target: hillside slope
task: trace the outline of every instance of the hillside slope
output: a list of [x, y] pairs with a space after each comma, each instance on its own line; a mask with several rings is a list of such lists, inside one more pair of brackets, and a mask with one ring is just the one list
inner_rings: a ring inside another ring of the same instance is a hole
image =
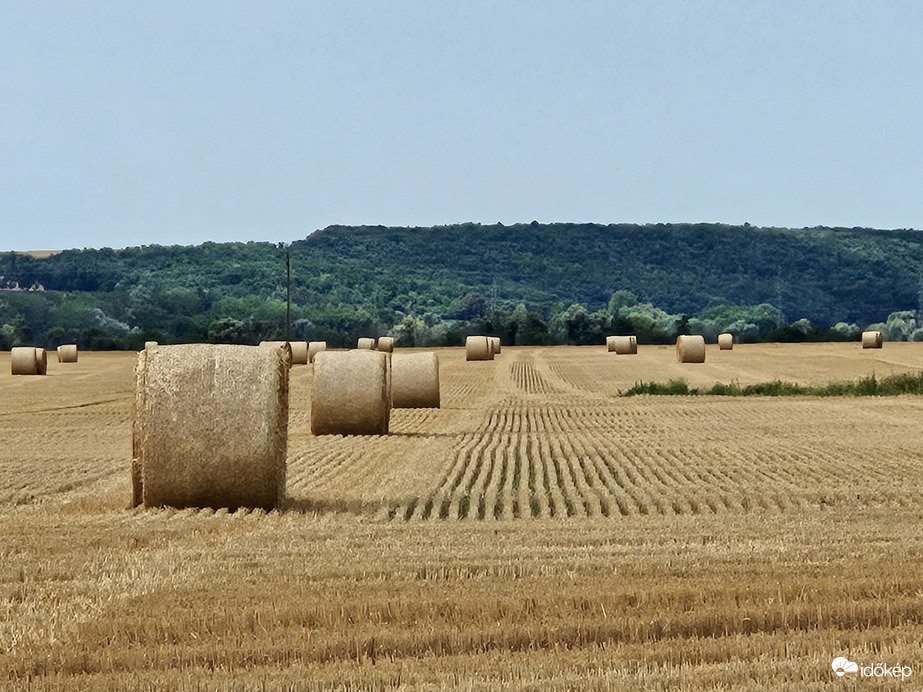
[[[824, 328], [841, 321], [863, 325], [885, 320], [890, 313], [919, 308], [923, 270], [923, 233], [911, 230], [759, 228], [713, 224], [602, 225], [596, 224], [533, 224], [511, 226], [468, 224], [420, 228], [331, 226], [285, 246], [268, 243], [207, 243], [197, 246], [146, 246], [122, 249], [68, 250], [42, 258], [11, 252], [0, 254], [0, 306], [0, 348], [27, 342], [54, 344], [68, 339], [97, 348], [131, 348], [145, 339], [247, 343], [283, 335], [286, 323], [286, 254], [292, 259], [292, 335], [350, 343], [356, 335], [403, 332], [406, 344], [439, 345], [458, 343], [466, 330], [487, 330], [532, 343], [596, 343], [602, 333], [629, 329], [650, 340], [667, 343], [689, 318], [721, 306], [770, 304], [782, 312], [763, 309], [760, 333], [804, 317]], [[615, 291], [630, 291], [637, 300], [667, 312], [638, 307], [657, 324], [646, 330], [647, 318], [626, 322], [610, 309], [607, 318], [586, 318], [571, 310], [555, 323], [569, 305], [582, 304], [590, 312], [606, 309]], [[744, 323], [761, 320], [744, 314]], [[907, 334], [923, 325], [910, 323]]]
[[[710, 305], [771, 303], [792, 317], [806, 317], [821, 325], [841, 321], [875, 322], [895, 310], [917, 308], [923, 264], [923, 233], [908, 230], [838, 229], [774, 229], [708, 224], [609, 225], [532, 223], [512, 226], [469, 224], [420, 228], [358, 227], [330, 226], [290, 245], [297, 302], [330, 298], [364, 302], [374, 295], [384, 303], [414, 292], [420, 305], [445, 311], [467, 291], [479, 291], [496, 300], [519, 302], [544, 313], [556, 302], [604, 306], [614, 291], [628, 288], [640, 298], [670, 312], [694, 314]], [[0, 286], [9, 282], [61, 291], [111, 291], [143, 286], [152, 289], [206, 289], [223, 296], [276, 295], [284, 288], [284, 251], [270, 243], [206, 243], [197, 247], [149, 246], [119, 250], [72, 250], [41, 259], [6, 252], [0, 259]]]

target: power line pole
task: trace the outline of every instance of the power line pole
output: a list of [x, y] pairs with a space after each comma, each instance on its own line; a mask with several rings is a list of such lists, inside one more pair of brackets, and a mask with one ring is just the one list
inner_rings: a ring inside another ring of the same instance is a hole
[[287, 249], [286, 254], [287, 289], [286, 312], [286, 341], [291, 341], [291, 276], [290, 253]]

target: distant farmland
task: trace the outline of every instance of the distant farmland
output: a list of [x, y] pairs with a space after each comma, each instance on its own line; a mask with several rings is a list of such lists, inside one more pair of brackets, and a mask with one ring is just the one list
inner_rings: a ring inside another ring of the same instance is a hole
[[0, 358], [0, 688], [45, 690], [204, 689], [533, 689], [836, 690], [857, 688], [912, 689], [914, 681], [839, 679], [830, 664], [839, 655], [861, 664], [906, 665], [923, 676], [923, 504], [923, 397], [618, 397], [636, 383], [684, 378], [693, 386], [778, 380], [809, 384], [921, 371], [923, 345], [903, 342], [864, 352], [857, 343], [737, 346], [728, 353], [709, 345], [706, 363], [679, 365], [670, 347], [640, 346], [638, 356], [608, 354], [604, 347], [505, 348], [495, 361], [465, 362], [463, 349], [441, 349], [442, 409], [393, 410], [390, 436], [315, 437], [309, 432], [311, 366], [292, 368], [287, 507], [275, 512], [129, 509], [133, 353], [84, 353], [74, 365], [51, 363], [45, 378], [9, 376], [9, 352]]

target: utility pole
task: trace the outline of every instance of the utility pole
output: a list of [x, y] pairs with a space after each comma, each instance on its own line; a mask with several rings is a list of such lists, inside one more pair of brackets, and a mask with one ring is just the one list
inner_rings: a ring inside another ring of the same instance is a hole
[[919, 278], [918, 287], [918, 306], [917, 313], [916, 317], [917, 327], [923, 326], [923, 274], [921, 274]]
[[291, 276], [290, 253], [287, 249], [286, 252], [287, 291], [286, 310], [286, 341], [291, 341]]

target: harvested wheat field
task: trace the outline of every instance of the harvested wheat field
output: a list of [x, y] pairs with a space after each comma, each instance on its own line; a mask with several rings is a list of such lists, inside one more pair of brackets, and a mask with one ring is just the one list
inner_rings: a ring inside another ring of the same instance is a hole
[[[673, 346], [641, 346], [630, 359], [597, 347], [506, 348], [496, 360], [466, 362], [465, 349], [440, 349], [441, 409], [393, 409], [389, 436], [315, 436], [311, 434], [311, 366], [291, 370], [287, 487], [283, 510], [258, 511], [131, 509], [131, 413], [134, 396], [134, 354], [87, 352], [67, 367], [51, 362], [46, 378], [11, 377], [8, 352], [0, 358], [0, 467], [0, 690], [251, 690], [304, 689], [919, 690], [923, 672], [923, 397], [616, 397], [637, 382], [684, 378], [692, 385], [775, 380], [814, 383], [923, 370], [923, 344], [886, 343], [880, 351], [852, 344], [738, 345], [730, 352], [709, 344], [705, 364], [678, 364]], [[830, 663], [842, 655], [859, 666], [838, 678]]]

